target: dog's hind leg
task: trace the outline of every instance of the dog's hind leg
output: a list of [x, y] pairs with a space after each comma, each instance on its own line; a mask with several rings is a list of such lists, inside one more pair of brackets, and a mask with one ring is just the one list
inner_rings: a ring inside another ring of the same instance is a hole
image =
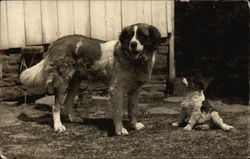
[[233, 127], [224, 123], [222, 118], [219, 116], [218, 112], [214, 111], [212, 113], [211, 111], [211, 116], [213, 123], [220, 127], [221, 128], [226, 131], [228, 131], [232, 129], [233, 129]]
[[199, 125], [195, 126], [195, 129], [200, 130], [209, 130], [210, 128], [209, 124], [201, 124], [203, 125]]
[[75, 115], [74, 111], [72, 109], [73, 104], [75, 96], [77, 95], [77, 92], [79, 88], [81, 81], [80, 75], [79, 75], [76, 73], [73, 77], [71, 81], [70, 82], [67, 93], [64, 103], [65, 108], [71, 122], [83, 122], [83, 119], [80, 117]]
[[139, 100], [139, 96], [140, 88], [137, 89], [132, 91], [128, 93], [128, 113], [130, 121], [131, 127], [137, 130], [141, 130], [146, 127], [142, 124], [143, 123], [137, 122], [136, 113], [136, 109], [135, 109], [137, 105]]

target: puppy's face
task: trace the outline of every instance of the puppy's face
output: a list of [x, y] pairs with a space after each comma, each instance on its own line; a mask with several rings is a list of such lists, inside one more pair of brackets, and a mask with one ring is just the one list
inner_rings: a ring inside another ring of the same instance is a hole
[[150, 57], [152, 57], [153, 52], [157, 49], [160, 43], [161, 37], [160, 33], [159, 32], [154, 26], [146, 24], [138, 23], [140, 24], [135, 24], [127, 27], [123, 29], [120, 35], [119, 39], [121, 43], [123, 48], [126, 49], [130, 58], [137, 60], [143, 59], [147, 61]]

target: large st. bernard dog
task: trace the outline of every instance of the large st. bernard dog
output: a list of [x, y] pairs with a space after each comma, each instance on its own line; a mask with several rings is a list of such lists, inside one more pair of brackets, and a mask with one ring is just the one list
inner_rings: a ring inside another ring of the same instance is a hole
[[155, 53], [160, 43], [161, 36], [159, 32], [154, 26], [146, 24], [138, 23], [124, 28], [121, 33], [118, 41], [109, 41], [107, 42], [80, 35], [71, 35], [60, 38], [52, 43], [49, 47], [44, 59], [32, 67], [27, 69], [21, 73], [20, 78], [21, 82], [28, 88], [30, 87], [39, 86], [47, 89], [47, 91], [56, 95], [55, 105], [53, 107], [53, 111], [54, 131], [62, 132], [66, 130], [60, 119], [60, 108], [63, 104], [71, 122], [78, 122], [82, 119], [74, 114], [72, 110], [73, 100], [76, 95], [81, 79], [96, 80], [100, 80], [109, 85], [110, 103], [110, 113], [114, 123], [116, 135], [125, 135], [129, 133], [124, 127], [122, 122], [124, 101], [128, 101], [128, 112], [131, 125], [134, 129], [139, 130], [144, 129], [144, 124], [137, 122], [135, 114], [135, 106], [137, 106], [140, 89], [145, 82], [150, 78], [155, 58]]

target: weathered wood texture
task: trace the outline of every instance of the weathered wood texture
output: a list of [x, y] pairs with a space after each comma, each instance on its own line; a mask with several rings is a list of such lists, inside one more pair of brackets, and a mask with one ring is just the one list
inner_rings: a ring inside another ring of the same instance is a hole
[[60, 37], [70, 34], [80, 34], [90, 36], [104, 40], [117, 39], [122, 27], [124, 27], [134, 23], [146, 23], [155, 25], [160, 31], [163, 36], [167, 36], [168, 30], [172, 30], [171, 27], [168, 16], [171, 9], [167, 0], [159, 0], [155, 1], [151, 0], [144, 1], [140, 0], [129, 1], [125, 0], [105, 0], [93, 1], [87, 0], [81, 1], [77, 0], [67, 1], [55, 0], [51, 1], [47, 0], [25, 1], [24, 0], [12, 1], [4, 0], [0, 2], [1, 9], [0, 10], [0, 49], [18, 48], [30, 45], [37, 45], [50, 43]]

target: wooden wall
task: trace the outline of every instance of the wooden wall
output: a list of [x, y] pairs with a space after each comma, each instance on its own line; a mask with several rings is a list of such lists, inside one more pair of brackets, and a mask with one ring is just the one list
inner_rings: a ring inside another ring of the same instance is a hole
[[42, 0], [32, 0], [34, 1], [25, 0], [9, 1], [5, 0], [0, 2], [0, 49], [17, 48], [30, 45], [36, 45], [49, 43], [60, 37], [70, 34], [80, 34], [89, 36], [100, 39], [106, 40], [117, 39], [122, 27], [127, 26], [134, 23], [141, 22], [152, 24], [158, 28], [163, 36], [167, 36], [167, 31], [171, 32], [171, 28], [173, 21], [168, 15], [171, 13], [170, 1], [162, 0], [152, 1], [154, 0], [137, 0], [133, 1], [129, 0], [96, 0], [92, 1], [88, 0]]

